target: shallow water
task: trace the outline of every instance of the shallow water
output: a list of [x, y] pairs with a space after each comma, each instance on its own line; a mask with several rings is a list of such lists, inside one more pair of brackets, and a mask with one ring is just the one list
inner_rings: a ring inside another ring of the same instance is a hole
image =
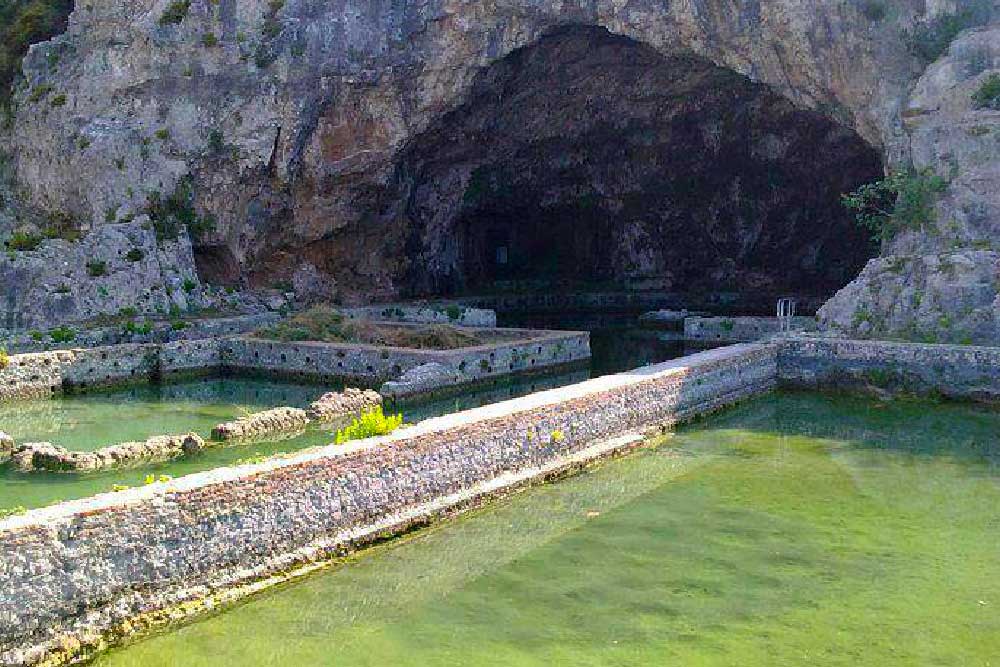
[[[246, 410], [255, 411], [280, 405], [305, 406], [323, 392], [319, 387], [273, 381], [228, 378], [196, 380], [174, 384], [143, 386], [117, 391], [72, 395], [37, 401], [21, 401], [0, 405], [0, 428], [14, 437], [16, 442], [47, 441], [73, 450], [91, 450], [125, 441], [142, 440], [153, 435], [195, 432], [207, 437], [214, 425], [237, 417]], [[198, 454], [163, 462], [148, 463], [124, 469], [90, 473], [21, 473], [8, 466], [0, 466], [0, 509], [21, 506], [30, 508], [109, 491], [116, 485], [138, 486], [147, 474], [178, 476], [229, 464], [257, 454], [271, 454], [325, 443], [331, 440], [329, 430], [313, 429], [289, 440], [274, 439], [242, 445], [209, 448]]]
[[481, 665], [997, 665], [1000, 654], [1000, 458], [1000, 412], [968, 406], [905, 402], [882, 404], [859, 398], [776, 393], [686, 428], [662, 445], [595, 468], [582, 476], [527, 491], [507, 502], [360, 556], [345, 566], [274, 591], [212, 617], [99, 657], [100, 667], [241, 665], [436, 666]]

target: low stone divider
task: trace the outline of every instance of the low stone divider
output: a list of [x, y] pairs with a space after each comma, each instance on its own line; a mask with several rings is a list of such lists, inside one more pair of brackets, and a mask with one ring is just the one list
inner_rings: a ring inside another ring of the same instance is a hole
[[44, 471], [57, 472], [86, 472], [115, 467], [123, 467], [151, 461], [160, 461], [199, 451], [205, 447], [205, 441], [194, 432], [181, 435], [164, 435], [154, 436], [142, 441], [120, 443], [92, 451], [72, 451], [48, 442], [25, 443], [12, 449], [9, 458], [15, 467], [24, 472]]
[[294, 430], [303, 428], [311, 422], [305, 410], [289, 407], [278, 407], [271, 409], [251, 414], [229, 422], [222, 423], [214, 427], [211, 433], [212, 439], [221, 441], [256, 438], [278, 432]]
[[220, 424], [213, 428], [212, 435], [213, 440], [225, 441], [237, 439], [250, 439], [303, 428], [312, 422], [326, 422], [343, 421], [359, 416], [364, 412], [381, 405], [382, 397], [375, 391], [349, 388], [342, 392], [328, 392], [312, 403], [307, 410], [288, 407], [279, 407], [241, 417], [236, 420]]
[[286, 573], [349, 550], [388, 532], [394, 532], [545, 474], [633, 445], [645, 430], [662, 428], [775, 387], [777, 349], [772, 345], [745, 345], [705, 352], [680, 360], [596, 379], [426, 421], [384, 437], [341, 446], [329, 446], [262, 463], [213, 470], [150, 486], [65, 503], [0, 520], [0, 663], [17, 665], [80, 657], [108, 640], [154, 622], [215, 604], [229, 592], [255, 590], [261, 581], [276, 582]]
[[463, 348], [444, 350], [398, 348], [359, 344], [308, 342], [282, 342], [246, 336], [225, 340], [222, 346], [222, 362], [224, 367], [236, 372], [255, 373], [313, 381], [339, 380], [376, 386], [397, 380], [410, 369], [433, 363], [447, 370], [446, 384], [426, 387], [424, 392], [452, 389], [511, 375], [550, 371], [558, 368], [584, 363], [590, 358], [589, 334], [585, 332], [550, 331], [507, 329], [514, 336], [512, 340]]

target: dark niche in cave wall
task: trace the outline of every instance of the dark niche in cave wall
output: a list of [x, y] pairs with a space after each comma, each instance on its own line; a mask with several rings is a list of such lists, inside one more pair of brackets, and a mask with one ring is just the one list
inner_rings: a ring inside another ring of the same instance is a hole
[[592, 27], [573, 27], [551, 34], [481, 71], [464, 104], [447, 114], [407, 146], [396, 173], [410, 230], [408, 252], [412, 260], [402, 282], [413, 295], [450, 294], [505, 287], [637, 285], [678, 292], [758, 291], [828, 295], [851, 280], [876, 249], [840, 204], [840, 195], [883, 174], [879, 154], [852, 131], [816, 112], [799, 109], [766, 87], [693, 55], [665, 56], [638, 42]]

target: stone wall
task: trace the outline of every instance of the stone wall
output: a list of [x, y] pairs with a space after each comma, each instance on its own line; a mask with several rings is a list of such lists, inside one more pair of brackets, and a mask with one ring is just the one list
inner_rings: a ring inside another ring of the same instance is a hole
[[[255, 314], [184, 321], [184, 328], [176, 329], [172, 321], [162, 321], [150, 322], [152, 329], [149, 334], [131, 333], [124, 330], [124, 324], [118, 326], [90, 327], [76, 331], [70, 345], [81, 348], [140, 343], [164, 343], [176, 341], [212, 338], [244, 334], [274, 324], [282, 318], [276, 311]], [[67, 344], [54, 342], [49, 331], [39, 331], [37, 335], [24, 332], [3, 337], [5, 347], [10, 354], [46, 351], [65, 348]]]
[[475, 308], [455, 303], [441, 303], [437, 304], [384, 304], [373, 306], [346, 308], [337, 308], [340, 312], [352, 319], [359, 318], [374, 320], [422, 323], [448, 324], [473, 327], [496, 327], [496, 312], [488, 309]]
[[45, 398], [62, 389], [62, 370], [64, 365], [70, 363], [75, 356], [73, 352], [62, 351], [43, 353], [11, 356], [6, 367], [0, 369], [0, 401], [24, 398]]
[[245, 372], [265, 372], [276, 375], [321, 380], [340, 379], [356, 383], [377, 384], [398, 378], [408, 370], [431, 363], [439, 364], [450, 372], [455, 386], [516, 373], [531, 372], [584, 361], [590, 357], [589, 334], [582, 332], [545, 332], [524, 330], [524, 339], [452, 350], [415, 350], [364, 345], [304, 342], [283, 342], [244, 337], [229, 339], [223, 345], [222, 357], [225, 368]]
[[776, 378], [776, 346], [746, 345], [711, 351], [624, 374], [605, 377], [427, 421], [385, 437], [340, 447], [332, 446], [265, 463], [210, 471], [155, 485], [36, 510], [0, 522], [0, 663], [25, 664], [49, 656], [81, 654], [115, 631], [120, 636], [161, 614], [196, 608], [210, 590], [225, 591], [343, 551], [383, 533], [390, 532], [565, 465], [598, 455], [597, 444], [677, 422], [772, 388]]
[[[12, 355], [7, 369], [0, 369], [0, 400], [47, 397], [64, 389], [82, 389], [150, 381], [176, 375], [207, 375], [226, 371], [327, 382], [333, 381], [375, 386], [401, 377], [407, 370], [433, 363], [445, 369], [448, 384], [455, 387], [509, 375], [546, 371], [556, 367], [581, 363], [590, 358], [589, 334], [580, 332], [544, 332], [525, 330], [506, 330], [523, 333], [523, 338], [455, 350], [414, 350], [363, 345], [273, 341], [244, 337], [181, 340], [165, 343], [124, 344], [46, 353]], [[428, 390], [442, 389], [436, 385]]]
[[219, 369], [221, 340], [217, 339], [177, 341], [165, 344], [132, 344], [25, 354], [11, 356], [8, 366], [0, 371], [0, 401], [48, 397], [66, 388], [81, 389], [99, 386], [147, 382], [165, 376], [181, 374], [209, 374]]
[[939, 396], [951, 398], [991, 401], [1000, 400], [1000, 348], [985, 347], [828, 339], [816, 337], [796, 337], [781, 341], [779, 349], [779, 377], [781, 384], [795, 387], [826, 388]]
[[[756, 341], [780, 332], [780, 323], [776, 317], [757, 317], [749, 316], [727, 317], [705, 317], [695, 316], [684, 319], [684, 338], [695, 340], [733, 342], [749, 342]], [[792, 323], [793, 331], [812, 331], [816, 329], [815, 317], [794, 317]]]

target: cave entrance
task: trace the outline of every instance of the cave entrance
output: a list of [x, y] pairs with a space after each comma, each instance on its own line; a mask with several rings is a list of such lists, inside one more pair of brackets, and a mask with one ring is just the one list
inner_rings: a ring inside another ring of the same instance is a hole
[[480, 71], [464, 104], [445, 115], [407, 147], [399, 169], [414, 259], [405, 282], [413, 295], [439, 295], [496, 290], [643, 288], [695, 295], [725, 292], [826, 297], [850, 281], [877, 250], [840, 203], [840, 195], [883, 175], [880, 154], [852, 130], [817, 112], [799, 108], [767, 87], [694, 55], [664, 55], [645, 45], [596, 27], [569, 27], [549, 35]]

